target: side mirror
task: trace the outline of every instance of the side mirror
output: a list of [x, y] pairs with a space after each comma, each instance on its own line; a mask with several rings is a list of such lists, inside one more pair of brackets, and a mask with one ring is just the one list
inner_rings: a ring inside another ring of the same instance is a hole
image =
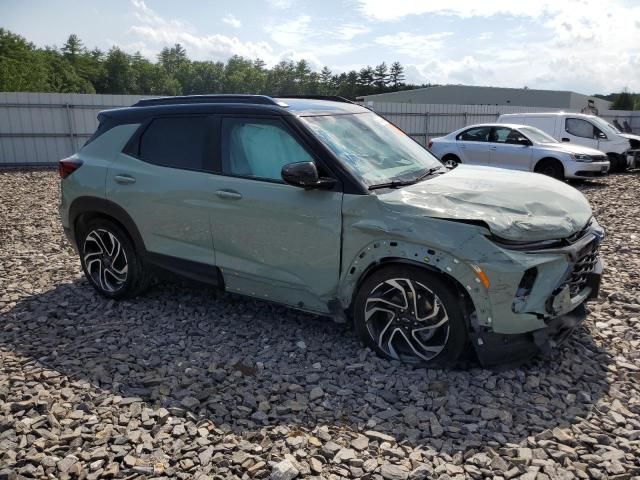
[[516, 141], [517, 144], [527, 146], [531, 146], [532, 144], [532, 142], [528, 139], [525, 137], [518, 137]]
[[307, 189], [331, 189], [335, 184], [337, 180], [330, 178], [320, 178], [316, 166], [313, 162], [297, 162], [283, 166], [281, 172], [282, 179], [288, 184], [294, 186]]

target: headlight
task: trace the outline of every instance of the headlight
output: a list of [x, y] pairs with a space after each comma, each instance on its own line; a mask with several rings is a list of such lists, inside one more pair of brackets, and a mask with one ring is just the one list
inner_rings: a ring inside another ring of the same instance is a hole
[[572, 159], [578, 162], [592, 162], [593, 160], [591, 156], [584, 154], [571, 154]]

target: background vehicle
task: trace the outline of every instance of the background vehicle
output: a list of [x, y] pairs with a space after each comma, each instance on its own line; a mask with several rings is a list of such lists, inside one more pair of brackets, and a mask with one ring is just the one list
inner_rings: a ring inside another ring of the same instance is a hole
[[503, 114], [498, 119], [498, 123], [529, 125], [540, 129], [563, 143], [580, 145], [599, 150], [606, 153], [611, 163], [611, 171], [624, 171], [630, 167], [640, 167], [640, 136], [621, 132], [619, 129], [597, 116], [575, 113], [553, 112], [551, 113], [531, 113]]
[[460, 163], [483, 165], [542, 173], [558, 179], [571, 178], [587, 178], [606, 175], [610, 166], [606, 155], [596, 150], [578, 145], [566, 145], [559, 142], [535, 127], [513, 124], [481, 124], [464, 127], [443, 137], [432, 139], [429, 143], [429, 149], [448, 166], [452, 167]]
[[79, 252], [84, 274], [95, 289], [108, 298], [127, 298], [142, 292], [157, 269], [215, 284], [218, 288], [342, 319], [350, 315], [362, 340], [382, 356], [420, 364], [452, 364], [471, 343], [485, 364], [525, 358], [562, 340], [585, 316], [584, 302], [597, 295], [601, 269], [597, 251], [603, 235], [585, 198], [576, 189], [540, 175], [464, 165], [449, 171], [430, 153], [378, 115], [348, 101], [225, 95], [144, 100], [133, 107], [103, 112], [97, 132], [76, 156], [60, 161], [62, 181], [60, 213], [64, 230]]

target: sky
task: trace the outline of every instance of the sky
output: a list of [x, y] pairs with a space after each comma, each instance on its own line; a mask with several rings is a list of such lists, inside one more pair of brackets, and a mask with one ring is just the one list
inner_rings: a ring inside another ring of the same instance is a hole
[[107, 50], [114, 44], [131, 53], [138, 51], [153, 60], [164, 46], [181, 43], [191, 59], [224, 60], [235, 54], [262, 59], [270, 66], [281, 60], [307, 59], [318, 71], [325, 64], [335, 73], [381, 63], [399, 61], [405, 66], [406, 81], [414, 83], [460, 84], [570, 90], [586, 94], [618, 92], [624, 88], [640, 92], [640, 0], [315, 0], [233, 0], [0, 0], [0, 26], [22, 35], [39, 46], [62, 45], [70, 33], [77, 33], [87, 47]]

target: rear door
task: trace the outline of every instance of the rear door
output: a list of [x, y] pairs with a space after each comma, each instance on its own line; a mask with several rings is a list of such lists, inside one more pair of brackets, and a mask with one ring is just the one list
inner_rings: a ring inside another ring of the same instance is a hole
[[215, 261], [209, 218], [208, 202], [210, 194], [205, 172], [212, 172], [212, 121], [208, 116], [187, 115], [159, 117], [146, 123], [109, 168], [106, 184], [107, 198], [124, 208], [134, 221], [143, 238], [147, 250], [163, 263], [185, 260], [212, 265]]
[[532, 150], [531, 146], [518, 144], [517, 139], [525, 136], [516, 130], [509, 127], [493, 127], [490, 136], [491, 165], [497, 167], [519, 170], [531, 171], [532, 167]]
[[484, 126], [481, 127], [473, 127], [462, 132], [456, 136], [456, 143], [463, 163], [481, 165], [490, 165], [491, 160], [488, 139], [492, 127]]
[[306, 309], [326, 312], [328, 303], [336, 294], [340, 266], [342, 193], [339, 185], [333, 190], [307, 190], [285, 184], [281, 178], [281, 169], [285, 164], [314, 160], [322, 176], [332, 176], [308, 149], [303, 138], [280, 117], [260, 116], [223, 116], [221, 124], [221, 157], [220, 174], [208, 176], [208, 188], [214, 195], [210, 212], [217, 264], [222, 270], [227, 290], [285, 303]]

